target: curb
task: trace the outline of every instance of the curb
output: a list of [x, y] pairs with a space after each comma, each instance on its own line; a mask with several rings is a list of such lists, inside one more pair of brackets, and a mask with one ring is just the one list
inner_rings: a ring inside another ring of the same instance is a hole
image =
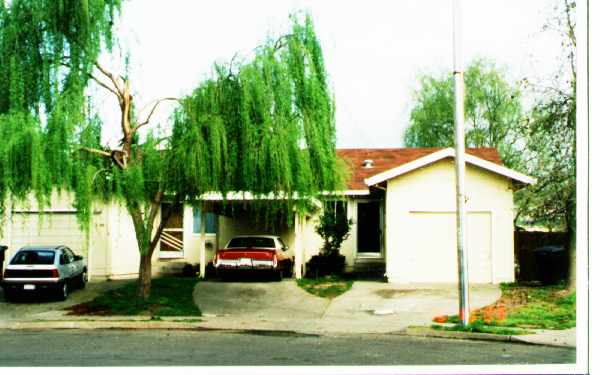
[[212, 330], [212, 328], [204, 327], [198, 322], [191, 323], [189, 322], [163, 321], [137, 320], [115, 321], [117, 320], [107, 321], [97, 321], [93, 320], [83, 321], [55, 321], [41, 320], [39, 321], [32, 321], [26, 322], [22, 321], [8, 322], [0, 322], [0, 330], [37, 330], [60, 329], [82, 329], [86, 330], [103, 329], [195, 329], [199, 329]]
[[138, 318], [137, 319], [125, 320], [109, 319], [111, 320], [75, 320], [71, 321], [61, 320], [12, 321], [0, 321], [0, 331], [5, 330], [16, 331], [39, 330], [65, 330], [69, 329], [92, 330], [108, 330], [112, 329], [129, 330], [178, 330], [239, 333], [266, 336], [275, 336], [318, 337], [323, 335], [318, 333], [294, 331], [295, 330], [234, 328], [220, 327], [211, 327], [205, 325], [206, 321], [184, 322], [174, 320], [169, 321], [142, 320]]
[[[112, 329], [135, 330], [181, 330], [216, 331], [265, 335], [290, 336], [320, 336], [324, 333], [300, 330], [256, 328], [247, 328], [220, 326], [211, 325], [207, 320], [196, 317], [162, 317], [158, 321], [149, 316], [114, 316], [94, 319], [77, 319], [69, 320], [55, 319], [20, 321], [0, 321], [0, 330], [51, 330], [70, 329], [93, 330]], [[488, 341], [513, 343], [568, 348], [575, 348], [575, 346], [544, 341], [517, 336], [480, 333], [435, 330], [429, 327], [413, 326], [400, 331], [387, 332], [387, 334], [420, 337]], [[350, 334], [353, 332], [327, 332], [327, 334]], [[378, 331], [378, 334], [386, 334]]]
[[512, 335], [501, 335], [486, 333], [460, 332], [456, 331], [444, 331], [436, 330], [426, 327], [409, 327], [400, 333], [409, 336], [424, 337], [443, 338], [454, 339], [475, 340], [486, 341], [507, 342], [531, 345], [537, 345], [566, 348], [564, 347], [575, 348], [574, 346], [568, 345], [558, 344], [547, 342], [541, 342], [525, 339], [521, 337]]

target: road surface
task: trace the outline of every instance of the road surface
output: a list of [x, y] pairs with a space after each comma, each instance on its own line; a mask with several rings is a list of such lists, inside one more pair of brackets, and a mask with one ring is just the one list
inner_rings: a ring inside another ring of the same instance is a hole
[[40, 331], [0, 331], [0, 366], [214, 366], [240, 365], [244, 366], [263, 365], [267, 366], [288, 365], [300, 366], [329, 365], [393, 365], [488, 364], [534, 364], [575, 363], [575, 349], [492, 342], [424, 338], [395, 335], [310, 335], [280, 332], [254, 332], [154, 330], [44, 330]]

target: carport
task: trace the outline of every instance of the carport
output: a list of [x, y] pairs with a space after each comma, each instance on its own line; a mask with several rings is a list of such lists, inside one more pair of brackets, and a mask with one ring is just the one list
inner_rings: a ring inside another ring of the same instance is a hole
[[[273, 202], [277, 199], [273, 194], [258, 196], [248, 193], [228, 193], [225, 198], [219, 193], [203, 194], [199, 202], [201, 208], [201, 222], [206, 222], [207, 212], [219, 213], [219, 227], [216, 242], [218, 248], [223, 248], [233, 236], [247, 234], [273, 234], [280, 235], [291, 251], [295, 258], [294, 273], [296, 278], [301, 278], [304, 271], [305, 255], [304, 246], [305, 248], [304, 233], [307, 219], [306, 215], [302, 215], [294, 208], [293, 220], [290, 224], [283, 216], [277, 223], [267, 223], [253, 214], [251, 205], [259, 201], [263, 204]], [[200, 277], [204, 279], [206, 275], [207, 253], [207, 238], [204, 225], [201, 225], [199, 237], [200, 259]]]

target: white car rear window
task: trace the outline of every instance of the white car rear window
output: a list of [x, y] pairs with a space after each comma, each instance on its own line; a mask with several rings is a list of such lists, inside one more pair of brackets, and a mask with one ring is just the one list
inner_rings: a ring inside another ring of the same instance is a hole
[[54, 263], [55, 253], [54, 251], [36, 250], [27, 250], [25, 251], [21, 251], [17, 253], [11, 262], [11, 264], [16, 265], [50, 265]]

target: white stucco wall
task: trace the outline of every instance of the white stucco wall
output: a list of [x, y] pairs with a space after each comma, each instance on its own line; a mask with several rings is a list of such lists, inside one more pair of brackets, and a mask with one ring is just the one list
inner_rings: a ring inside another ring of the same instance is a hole
[[[184, 205], [184, 212], [183, 222], [184, 232], [183, 237], [184, 247], [184, 257], [181, 261], [192, 264], [200, 264], [201, 234], [193, 232], [193, 206], [189, 205]], [[217, 237], [215, 233], [206, 233], [206, 256], [205, 260], [208, 264], [213, 258], [215, 253]], [[165, 262], [165, 260], [161, 260], [161, 262]]]
[[[407, 283], [419, 282], [428, 283], [457, 281], [456, 235], [455, 228], [455, 183], [453, 161], [446, 159], [388, 181], [386, 200], [386, 272], [390, 282]], [[476, 253], [470, 254], [471, 282], [486, 282], [487, 277], [493, 283], [514, 281], [513, 218], [513, 202], [510, 181], [504, 177], [467, 164], [465, 185], [467, 198], [468, 226], [468, 242]]]
[[[351, 226], [349, 236], [342, 244], [340, 251], [341, 255], [345, 256], [346, 270], [351, 272], [356, 256], [357, 234], [357, 209], [356, 200], [350, 197], [347, 201], [347, 217], [352, 220], [353, 224]], [[321, 211], [318, 211], [309, 216], [305, 224], [303, 234], [303, 243], [305, 252], [304, 261], [308, 262], [313, 255], [318, 255], [323, 244], [322, 238], [317, 234], [315, 229], [319, 222]]]

